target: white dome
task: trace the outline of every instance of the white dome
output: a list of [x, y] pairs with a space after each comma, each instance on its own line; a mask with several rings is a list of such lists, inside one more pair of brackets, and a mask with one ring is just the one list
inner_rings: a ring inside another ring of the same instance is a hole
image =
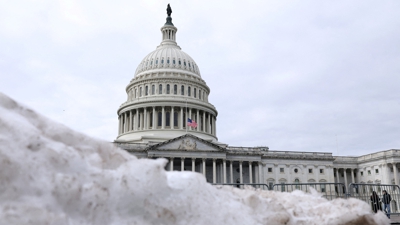
[[151, 70], [155, 70], [159, 69], [165, 71], [169, 69], [172, 70], [182, 70], [186, 73], [189, 73], [193, 75], [201, 77], [200, 72], [197, 65], [193, 59], [186, 53], [181, 50], [177, 45], [170, 45], [160, 46], [154, 51], [148, 54], [142, 61], [139, 65], [136, 70], [135, 77], [144, 72]]

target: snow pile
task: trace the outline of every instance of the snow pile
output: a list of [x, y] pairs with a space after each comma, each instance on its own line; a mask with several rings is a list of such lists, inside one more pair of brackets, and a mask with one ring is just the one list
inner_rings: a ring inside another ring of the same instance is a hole
[[201, 174], [188, 172], [166, 172], [163, 168], [166, 163], [164, 159], [152, 160], [138, 159], [106, 142], [93, 139], [54, 122], [22, 106], [0, 93], [0, 224], [136, 224], [140, 225], [155, 224], [308, 224], [390, 224], [383, 213], [373, 214], [367, 204], [354, 199], [346, 200], [327, 201], [316, 194], [306, 194], [301, 192], [285, 193], [265, 191], [243, 190], [227, 187], [219, 190], [207, 183]]

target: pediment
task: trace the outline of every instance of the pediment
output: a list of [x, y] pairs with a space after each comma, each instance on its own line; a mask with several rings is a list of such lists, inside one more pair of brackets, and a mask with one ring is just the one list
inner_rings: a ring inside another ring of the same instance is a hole
[[190, 134], [187, 134], [182, 136], [160, 143], [152, 146], [147, 150], [172, 150], [193, 151], [222, 151], [225, 149], [215, 144], [214, 144], [202, 139]]

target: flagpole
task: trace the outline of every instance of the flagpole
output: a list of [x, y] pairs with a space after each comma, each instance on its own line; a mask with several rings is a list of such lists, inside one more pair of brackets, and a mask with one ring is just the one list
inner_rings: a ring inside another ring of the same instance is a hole
[[186, 129], [186, 133], [187, 135], [188, 126], [187, 122], [189, 117], [188, 118], [187, 112], [188, 114], [187, 103], [187, 97], [186, 100], [186, 119], [185, 117], [186, 121], [186, 127], [185, 125]]

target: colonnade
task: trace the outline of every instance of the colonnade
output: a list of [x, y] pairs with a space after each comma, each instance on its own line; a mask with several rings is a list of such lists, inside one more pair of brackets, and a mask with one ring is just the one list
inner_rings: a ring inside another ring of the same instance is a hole
[[[191, 159], [191, 171], [194, 172], [201, 172], [206, 178], [207, 172], [206, 161], [212, 162], [212, 183], [239, 183], [234, 180], [234, 171], [233, 167], [234, 162], [238, 162], [239, 166], [239, 181], [241, 184], [244, 183], [243, 176], [244, 164], [243, 166], [244, 161], [238, 161], [222, 159], [212, 158], [188, 158]], [[262, 166], [260, 162], [245, 161], [245, 162], [248, 167], [249, 175], [249, 179], [248, 183], [259, 183], [263, 181], [262, 174]], [[177, 158], [171, 157], [167, 166], [167, 170], [172, 171], [174, 170], [174, 159], [180, 159], [180, 171], [185, 171], [185, 157], [179, 157]], [[199, 170], [196, 171], [196, 159]], [[252, 173], [254, 169], [254, 174]], [[229, 174], [229, 179], [227, 178]]]
[[123, 112], [119, 115], [119, 135], [132, 131], [148, 130], [155, 129], [186, 129], [187, 124], [188, 118], [189, 118], [197, 122], [197, 128], [189, 127], [187, 129], [191, 131], [195, 131], [204, 132], [216, 136], [216, 116], [210, 112], [193, 108], [166, 106], [152, 106], [150, 107], [146, 107], [134, 109]]
[[340, 181], [339, 170], [343, 170], [344, 176], [344, 183], [347, 189], [349, 182], [348, 184], [347, 170], [349, 169], [351, 172], [351, 183], [355, 183], [356, 182], [355, 179], [354, 173], [355, 169], [353, 168], [335, 168], [336, 179], [335, 182], [337, 183], [341, 183]]

